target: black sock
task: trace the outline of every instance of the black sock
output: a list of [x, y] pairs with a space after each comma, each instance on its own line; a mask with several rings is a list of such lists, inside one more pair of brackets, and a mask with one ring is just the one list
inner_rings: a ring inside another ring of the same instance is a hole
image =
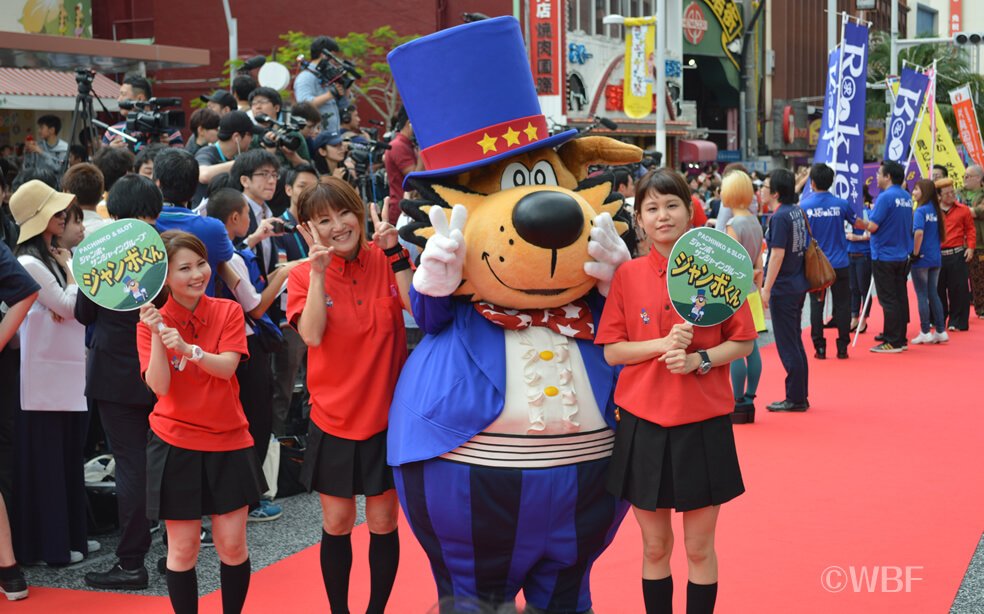
[[323, 531], [320, 553], [321, 564], [323, 579], [332, 614], [349, 614], [348, 599], [349, 580], [352, 566], [352, 550], [351, 535], [332, 536]]
[[709, 614], [713, 613], [716, 600], [717, 590], [718, 586], [717, 582], [706, 585], [696, 584], [692, 582], [688, 581], [687, 592], [687, 614]]
[[198, 614], [198, 587], [196, 570], [193, 566], [190, 570], [179, 572], [166, 569], [166, 579], [170, 601], [175, 614]]
[[646, 614], [670, 614], [672, 611], [672, 604], [673, 586], [672, 575], [665, 578], [657, 580], [651, 580], [643, 579], [643, 592]]
[[248, 557], [244, 562], [238, 565], [228, 565], [220, 562], [220, 579], [222, 608], [223, 614], [238, 614], [242, 611], [250, 583], [251, 567], [250, 560]]
[[12, 566], [6, 567], [0, 567], [0, 580], [8, 580], [6, 581], [17, 579], [21, 577], [20, 569], [18, 563], [15, 562]]
[[369, 556], [369, 562], [371, 578], [371, 591], [367, 614], [383, 614], [395, 580], [399, 561], [400, 547], [398, 529], [386, 534], [380, 534], [370, 533]]

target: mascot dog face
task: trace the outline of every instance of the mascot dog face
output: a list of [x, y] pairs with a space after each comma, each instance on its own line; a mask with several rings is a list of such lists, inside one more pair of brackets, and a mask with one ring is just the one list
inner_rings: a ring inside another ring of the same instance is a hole
[[600, 213], [607, 212], [614, 218], [617, 231], [622, 235], [629, 227], [621, 218], [622, 196], [612, 190], [612, 177], [607, 174], [585, 180], [586, 165], [595, 163], [620, 164], [641, 160], [641, 149], [603, 137], [587, 137], [568, 142], [556, 151], [550, 148], [534, 149], [459, 175], [434, 181], [411, 178], [411, 182], [424, 199], [403, 202], [403, 208], [413, 220], [400, 234], [421, 247], [434, 232], [427, 217], [432, 207], [442, 207], [449, 218], [453, 204], [463, 204], [469, 212], [464, 234], [466, 249], [462, 283], [454, 294], [465, 300], [489, 302], [502, 307], [520, 309], [560, 307], [586, 294], [597, 281], [584, 272], [584, 263], [592, 260], [587, 251], [593, 219]]

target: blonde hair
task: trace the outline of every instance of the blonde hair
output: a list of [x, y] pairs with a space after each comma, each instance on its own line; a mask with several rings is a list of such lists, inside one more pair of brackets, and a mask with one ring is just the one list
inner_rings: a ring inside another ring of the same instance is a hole
[[752, 181], [748, 174], [739, 170], [733, 170], [724, 176], [721, 187], [721, 197], [723, 205], [733, 209], [748, 209], [753, 199], [754, 191]]

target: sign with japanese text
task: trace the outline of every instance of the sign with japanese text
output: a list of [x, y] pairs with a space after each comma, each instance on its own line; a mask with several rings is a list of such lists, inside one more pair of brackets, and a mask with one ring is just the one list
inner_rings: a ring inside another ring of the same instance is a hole
[[835, 172], [835, 179], [830, 191], [837, 197], [848, 201], [856, 214], [860, 215], [863, 209], [862, 177], [864, 152], [864, 135], [867, 67], [868, 55], [868, 27], [848, 22], [845, 26], [840, 59], [840, 77], [833, 132], [829, 138], [828, 148], [832, 148], [831, 165]]
[[565, 45], [564, 4], [559, 0], [530, 0], [530, 63], [538, 95], [564, 95], [566, 50]]
[[950, 0], [950, 11], [949, 36], [953, 36], [958, 32], [962, 30], [962, 0]]
[[884, 159], [890, 160], [902, 163], [907, 159], [909, 146], [919, 116], [923, 107], [923, 99], [928, 89], [930, 81], [927, 76], [908, 68], [903, 68], [899, 86], [896, 90], [895, 101], [889, 127]]
[[647, 61], [653, 53], [655, 46], [655, 25], [656, 21], [653, 16], [643, 18], [625, 18], [626, 42], [624, 64], [625, 68], [623, 86], [623, 105], [626, 115], [631, 118], [643, 118], [650, 114], [653, 104], [653, 75], [650, 63]]
[[981, 137], [969, 85], [965, 85], [949, 92], [950, 97], [956, 119], [961, 141], [975, 165], [984, 167], [984, 151], [982, 145]]
[[713, 326], [726, 320], [740, 308], [752, 287], [753, 261], [741, 244], [725, 233], [710, 228], [696, 228], [683, 235], [675, 244], [669, 256], [667, 278], [669, 296], [675, 310], [686, 321], [698, 326]]
[[[922, 117], [917, 124], [917, 130], [913, 137], [911, 152], [912, 156], [918, 164], [920, 175], [928, 178], [932, 176], [932, 166], [938, 164], [947, 168], [949, 177], [954, 181], [954, 189], [958, 190], [963, 187], [963, 176], [966, 169], [958, 153], [937, 105], [930, 104], [935, 96], [935, 86], [931, 86], [931, 90], [927, 97], [922, 113]], [[889, 82], [894, 91], [899, 86], [897, 82]], [[937, 128], [934, 133], [934, 124]]]
[[[839, 89], [840, 56], [841, 52], [839, 45], [829, 52], [828, 67], [826, 74], [824, 104], [822, 116], [819, 122], [814, 159], [813, 163], [822, 163], [830, 165], [834, 155], [832, 140], [836, 123], [836, 116], [835, 111]], [[811, 192], [811, 183], [807, 182], [803, 189], [801, 200], [808, 196]], [[812, 145], [813, 138], [811, 133], [810, 140]]]
[[732, 0], [704, 0], [715, 16], [722, 28], [721, 43], [724, 52], [736, 68], [740, 70], [737, 56], [740, 52], [742, 42], [743, 26], [741, 8]]
[[125, 219], [104, 226], [85, 239], [76, 249], [72, 262], [73, 273], [81, 291], [94, 302], [105, 308], [118, 311], [128, 311], [138, 308], [154, 299], [163, 287], [167, 273], [167, 258], [164, 244], [155, 228], [139, 220]]

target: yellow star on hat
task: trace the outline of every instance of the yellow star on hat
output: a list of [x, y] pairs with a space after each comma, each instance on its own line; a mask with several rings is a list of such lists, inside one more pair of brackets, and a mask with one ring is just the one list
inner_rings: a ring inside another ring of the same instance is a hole
[[483, 154], [486, 154], [490, 151], [497, 151], [495, 143], [496, 143], [497, 139], [496, 137], [492, 137], [485, 133], [484, 134], [484, 138], [477, 142], [483, 149]]

